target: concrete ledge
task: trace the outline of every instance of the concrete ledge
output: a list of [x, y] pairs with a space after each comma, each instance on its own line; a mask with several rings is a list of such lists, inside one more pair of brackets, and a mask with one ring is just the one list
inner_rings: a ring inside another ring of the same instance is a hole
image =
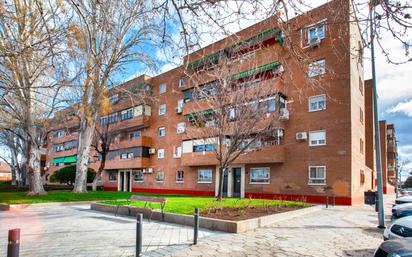
[[45, 208], [49, 207], [68, 206], [94, 203], [96, 201], [74, 201], [72, 202], [56, 202], [42, 203], [22, 204], [4, 204], [0, 203], [0, 211], [7, 211], [20, 209], [33, 208]]
[[[200, 217], [200, 227], [212, 230], [222, 231], [232, 233], [240, 233], [262, 227], [296, 217], [321, 210], [322, 207], [318, 206], [314, 206], [297, 210], [250, 219], [239, 221], [233, 221], [203, 217]], [[194, 226], [194, 219], [192, 215], [188, 215], [169, 213], [164, 213], [163, 218], [161, 212], [153, 209], [152, 218], [154, 220], [158, 220], [178, 224], [190, 226]], [[142, 213], [145, 218], [148, 218], [150, 214], [150, 210], [144, 208], [123, 206], [119, 206], [118, 215], [133, 216], [135, 217], [138, 213]], [[117, 206], [99, 203], [91, 203], [91, 209], [93, 210], [111, 213], [116, 213]]]
[[0, 204], [0, 211], [6, 211], [10, 210], [10, 205], [8, 204]]

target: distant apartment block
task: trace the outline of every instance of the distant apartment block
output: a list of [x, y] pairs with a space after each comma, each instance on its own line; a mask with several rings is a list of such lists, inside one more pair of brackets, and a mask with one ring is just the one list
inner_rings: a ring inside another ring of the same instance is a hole
[[[196, 138], [185, 132], [192, 129], [191, 116], [209, 112], [206, 95], [197, 95], [195, 91], [199, 86], [212, 94], [216, 84], [205, 71], [212, 70], [226, 57], [235, 68], [230, 78], [240, 86], [265, 87], [273, 88], [273, 94], [263, 99], [268, 113], [278, 114], [278, 127], [273, 133], [273, 137], [259, 142], [254, 146], [259, 150], [249, 152], [236, 159], [224, 176], [224, 194], [229, 197], [245, 197], [295, 199], [305, 198], [308, 202], [325, 203], [325, 190], [334, 191], [337, 204], [350, 205], [362, 203], [365, 191], [372, 190], [376, 187], [376, 175], [374, 159], [373, 123], [370, 86], [364, 83], [362, 58], [357, 57], [362, 50], [361, 37], [357, 24], [348, 22], [352, 7], [350, 1], [337, 0], [321, 6], [291, 20], [295, 33], [288, 34], [310, 61], [303, 70], [283, 47], [283, 34], [274, 17], [265, 20], [184, 57], [184, 65], [154, 77], [143, 75], [111, 89], [109, 95], [113, 107], [110, 114], [99, 117], [99, 128], [107, 126], [111, 133], [117, 133], [108, 155], [101, 183], [105, 190], [214, 196], [218, 191], [217, 161], [213, 153], [218, 143], [215, 139]], [[49, 135], [46, 164], [48, 176], [65, 165], [76, 164], [78, 132], [78, 121], [72, 110], [62, 112], [66, 120], [55, 126]], [[384, 141], [387, 145], [387, 178], [391, 177], [394, 163], [389, 156], [389, 151], [396, 151], [396, 141], [388, 141], [395, 129], [388, 124]], [[127, 93], [135, 89], [143, 90], [157, 100], [151, 103], [137, 102]], [[90, 167], [97, 169], [101, 156], [94, 152], [90, 157]], [[335, 17], [328, 8], [341, 8], [343, 15]], [[313, 86], [310, 80], [319, 80], [322, 86]], [[203, 126], [214, 126], [212, 119]], [[336, 57], [337, 50], [340, 57]]]

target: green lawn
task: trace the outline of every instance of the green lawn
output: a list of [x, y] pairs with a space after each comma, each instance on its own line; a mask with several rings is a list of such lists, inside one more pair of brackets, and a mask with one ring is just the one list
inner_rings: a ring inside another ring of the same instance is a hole
[[[240, 207], [248, 205], [251, 206], [274, 205], [305, 206], [310, 206], [303, 203], [288, 201], [273, 200], [251, 199], [253, 200], [231, 198], [223, 199], [222, 202], [216, 202], [214, 197], [194, 197], [178, 195], [161, 195], [134, 193], [122, 192], [101, 191], [95, 192], [90, 192], [82, 194], [73, 193], [68, 191], [49, 191], [47, 195], [35, 196], [27, 196], [25, 192], [0, 192], [0, 203], [16, 204], [27, 203], [65, 202], [76, 201], [103, 200], [103, 203], [117, 205], [126, 205], [126, 199], [130, 198], [131, 194], [148, 195], [163, 197], [167, 198], [167, 202], [164, 210], [167, 212], [183, 214], [193, 214], [194, 208], [200, 208], [200, 210], [215, 207]], [[141, 206], [145, 203], [138, 201], [133, 201], [132, 206]], [[159, 208], [160, 204], [153, 203], [152, 208]]]

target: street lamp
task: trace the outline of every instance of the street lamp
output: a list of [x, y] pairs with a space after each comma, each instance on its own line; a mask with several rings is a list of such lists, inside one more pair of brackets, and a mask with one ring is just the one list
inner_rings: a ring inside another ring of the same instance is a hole
[[378, 116], [377, 97], [376, 74], [375, 60], [374, 43], [375, 32], [374, 30], [375, 22], [374, 18], [375, 10], [376, 5], [380, 4], [383, 0], [371, 0], [369, 4], [370, 27], [371, 45], [371, 51], [372, 73], [372, 83], [374, 102], [373, 106], [375, 127], [376, 156], [378, 188], [378, 219], [379, 223], [378, 228], [385, 228], [384, 217], [384, 211], [383, 190], [382, 167], [381, 158], [380, 137], [380, 133]]

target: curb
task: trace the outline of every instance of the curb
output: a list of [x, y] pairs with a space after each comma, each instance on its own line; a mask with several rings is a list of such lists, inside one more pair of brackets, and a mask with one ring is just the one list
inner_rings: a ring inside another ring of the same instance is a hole
[[[204, 217], [200, 217], [200, 227], [208, 229], [232, 233], [241, 233], [259, 228], [311, 213], [322, 210], [322, 206], [313, 206], [297, 210], [275, 214], [239, 221], [234, 221], [210, 218]], [[119, 215], [135, 217], [138, 213], [142, 213], [145, 218], [149, 217], [151, 212], [150, 209], [137, 207], [120, 206], [117, 211], [117, 206], [99, 203], [91, 203], [91, 209], [97, 211], [116, 214], [116, 210]], [[150, 219], [189, 226], [194, 226], [194, 217], [190, 215], [167, 213], [162, 214], [160, 211], [154, 210], [153, 211]]]

